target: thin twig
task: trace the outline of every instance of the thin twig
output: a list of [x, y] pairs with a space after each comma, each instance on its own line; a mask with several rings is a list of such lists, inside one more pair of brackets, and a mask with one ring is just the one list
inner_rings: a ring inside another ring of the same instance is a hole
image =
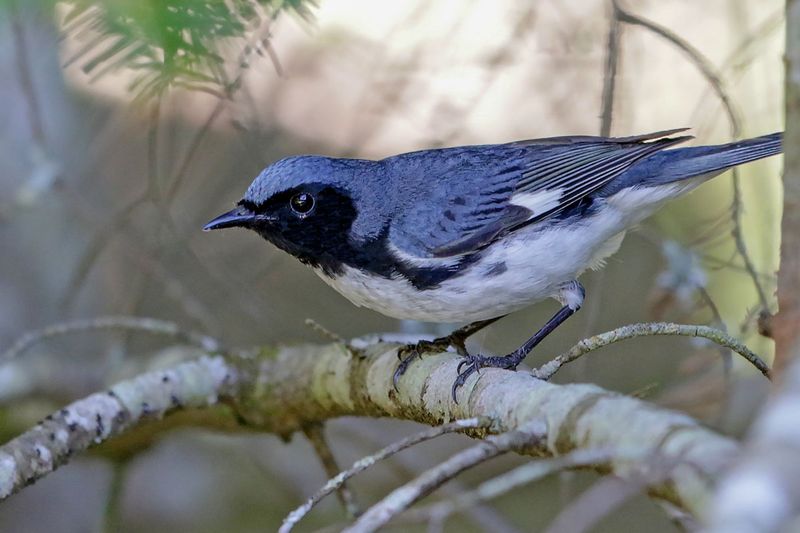
[[[751, 32], [745, 35], [733, 52], [724, 60], [718, 70], [721, 78], [726, 72], [725, 78], [730, 81], [739, 78], [745, 69], [749, 67], [759, 56], [753, 52], [753, 48], [784, 27], [785, 16], [783, 8], [778, 8]], [[698, 97], [697, 102], [691, 116], [696, 116], [702, 107], [706, 107], [707, 95], [703, 94]]]
[[201, 145], [207, 133], [223, 111], [226, 100], [220, 98], [203, 124], [196, 134], [194, 135], [173, 179], [168, 188], [165, 198], [167, 205], [171, 205], [182, 183], [191, 162], [195, 154]]
[[[606, 57], [604, 69], [603, 87], [600, 118], [601, 118], [600, 135], [604, 137], [610, 136], [612, 127], [617, 76], [621, 49], [621, 26], [617, 11], [616, 4], [612, 1], [607, 43]], [[588, 301], [584, 312], [585, 322], [584, 335], [588, 336], [594, 330], [602, 308], [604, 279], [607, 271], [603, 269], [595, 272], [594, 279], [594, 285], [598, 290], [594, 291], [592, 297]]]
[[[325, 437], [324, 432], [324, 425], [321, 423], [314, 423], [304, 427], [304, 433], [306, 437], [312, 445], [324, 468], [326, 475], [330, 478], [335, 477], [341, 470]], [[353, 493], [344, 481], [337, 489], [337, 495], [348, 517], [352, 519], [360, 515], [360, 509]]]
[[161, 97], [159, 96], [154, 101], [149, 120], [147, 139], [147, 174], [148, 184], [147, 188], [150, 199], [160, 206], [162, 196], [159, 181], [159, 164], [158, 159], [159, 131], [161, 108]]
[[697, 337], [705, 338], [719, 345], [730, 349], [741, 355], [760, 371], [766, 378], [771, 379], [771, 369], [760, 357], [739, 341], [721, 330], [707, 326], [697, 325], [685, 325], [663, 322], [656, 323], [641, 323], [628, 325], [582, 340], [569, 350], [534, 370], [532, 374], [539, 379], [548, 380], [562, 367], [590, 352], [619, 341], [636, 337], [666, 335]]
[[[724, 108], [730, 124], [732, 138], [738, 138], [741, 134], [741, 118], [726, 90], [722, 79], [712, 64], [702, 53], [689, 43], [668, 29], [653, 22], [630, 13], [619, 6], [618, 0], [612, 0], [620, 21], [633, 25], [638, 25], [665, 39], [687, 55], [713, 89]], [[737, 250], [742, 257], [747, 271], [755, 286], [762, 309], [768, 311], [769, 303], [766, 293], [761, 284], [756, 270], [745, 244], [741, 224], [741, 191], [739, 171], [735, 166], [732, 170], [733, 184], [732, 218], [734, 223], [732, 234]]]
[[146, 155], [147, 165], [147, 184], [143, 193], [127, 204], [107, 223], [102, 225], [87, 249], [81, 257], [75, 270], [68, 283], [62, 303], [65, 308], [70, 306], [79, 293], [98, 258], [118, 232], [126, 228], [134, 214], [141, 207], [150, 203], [154, 204], [159, 213], [160, 221], [166, 222], [170, 227], [174, 228], [165, 205], [160, 188], [158, 172], [158, 136], [161, 101], [160, 95], [154, 102], [149, 120]]
[[336, 490], [349, 479], [379, 462], [417, 444], [433, 439], [445, 434], [462, 431], [466, 429], [487, 428], [493, 423], [489, 419], [477, 418], [472, 418], [453, 422], [440, 426], [431, 428], [391, 444], [385, 447], [374, 454], [363, 458], [356, 462], [347, 470], [343, 471], [329, 480], [323, 487], [303, 504], [291, 512], [284, 520], [278, 533], [287, 533], [317, 504], [328, 495]]
[[14, 43], [15, 62], [19, 77], [19, 81], [23, 96], [26, 101], [31, 131], [34, 140], [43, 150], [46, 144], [46, 138], [38, 100], [30, 69], [31, 62], [28, 53], [23, 26], [16, 5], [16, 1], [12, 0], [9, 4], [10, 19]]
[[99, 230], [95, 235], [86, 250], [82, 255], [68, 282], [61, 303], [62, 308], [70, 307], [83, 286], [97, 259], [116, 235], [127, 226], [134, 211], [149, 201], [147, 189], [145, 192], [127, 204], [108, 220], [101, 225]]
[[763, 312], [769, 312], [769, 305], [766, 293], [760, 282], [758, 273], [747, 250], [741, 226], [742, 206], [741, 199], [740, 177], [736, 166], [732, 170], [734, 200], [732, 203], [732, 217], [734, 221], [734, 226], [732, 232], [736, 247], [745, 263], [745, 267], [755, 286]]
[[339, 335], [332, 331], [327, 328], [313, 319], [308, 318], [304, 320], [304, 325], [310, 328], [315, 332], [318, 333], [326, 339], [332, 342], [341, 343], [345, 343], [346, 345], [346, 340]]
[[577, 498], [566, 508], [560, 512], [545, 531], [545, 533], [559, 533], [567, 531], [571, 533], [580, 533], [591, 530], [606, 515], [634, 496], [644, 491], [650, 484], [663, 480], [670, 471], [670, 465], [657, 465], [653, 471], [639, 472], [624, 479], [618, 477], [608, 476], [601, 479]]
[[[520, 529], [508, 521], [508, 517], [487, 504], [479, 503], [464, 510], [465, 519], [469, 521], [477, 528], [494, 533], [521, 533]], [[379, 448], [384, 446], [386, 434], [383, 429], [372, 426], [355, 422], [346, 426], [342, 434], [348, 441], [353, 450], [362, 450]], [[430, 467], [424, 454], [407, 453], [397, 454], [387, 459], [384, 463], [393, 476], [398, 479], [407, 480], [417, 476], [423, 470]], [[452, 499], [467, 491], [468, 487], [458, 479], [451, 481], [440, 489], [443, 498]], [[367, 451], [359, 454], [359, 456], [366, 455]], [[343, 523], [340, 527], [345, 527]]]
[[252, 39], [246, 43], [237, 59], [237, 70], [233, 81], [227, 84], [224, 93], [219, 95], [217, 102], [200, 128], [193, 137], [175, 173], [169, 186], [165, 197], [167, 206], [171, 205], [184, 180], [192, 160], [206, 136], [225, 108], [225, 103], [232, 99], [234, 93], [242, 84], [247, 57], [262, 43], [266, 48], [269, 56], [279, 76], [283, 74], [276, 53], [269, 43], [270, 35], [270, 27], [273, 19], [265, 18], [265, 26], [256, 30]]
[[628, 12], [620, 6], [618, 0], [613, 0], [619, 20], [628, 24], [641, 26], [671, 43], [688, 56], [714, 90], [725, 109], [733, 129], [732, 133], [736, 137], [741, 134], [740, 128], [741, 120], [739, 115], [725, 89], [723, 81], [710, 61], [697, 49], [691, 44], [667, 28], [656, 23]]
[[[68, 307], [81, 288], [88, 274], [99, 256], [119, 230], [125, 229], [134, 213], [142, 206], [154, 200], [161, 216], [161, 221], [166, 222], [174, 234], [175, 225], [169, 215], [169, 209], [181, 185], [192, 160], [209, 130], [224, 110], [224, 105], [231, 97], [234, 90], [240, 86], [244, 69], [241, 67], [242, 61], [253, 47], [249, 43], [244, 47], [237, 63], [239, 69], [234, 80], [219, 97], [218, 101], [201, 127], [192, 139], [165, 194], [161, 194], [159, 185], [154, 181], [157, 174], [156, 154], [155, 153], [157, 141], [155, 127], [157, 122], [159, 103], [155, 104], [150, 131], [148, 135], [148, 171], [149, 175], [148, 186], [143, 194], [121, 209], [109, 224], [104, 225], [81, 258], [75, 271], [70, 280], [63, 305]], [[258, 39], [264, 40], [265, 31], [268, 36], [268, 24], [265, 30], [257, 32]]]
[[686, 533], [695, 533], [701, 531], [701, 527], [698, 518], [690, 514], [667, 501], [663, 500], [658, 500], [657, 503], [667, 517], [679, 531]]
[[611, 6], [612, 10], [610, 18], [604, 74], [602, 98], [602, 103], [600, 135], [606, 137], [610, 136], [613, 117], [613, 110], [620, 50], [621, 26], [616, 3], [612, 1]]
[[475, 489], [458, 495], [454, 498], [417, 509], [413, 509], [402, 515], [404, 522], [414, 523], [434, 519], [443, 521], [453, 514], [467, 510], [477, 504], [490, 501], [516, 489], [542, 479], [554, 473], [565, 470], [591, 466], [596, 467], [609, 463], [621, 454], [602, 450], [587, 449], [574, 451], [559, 457], [535, 460], [482, 483]]
[[121, 501], [127, 470], [128, 462], [124, 460], [112, 461], [112, 468], [111, 477], [107, 493], [103, 519], [103, 533], [112, 533], [120, 531], [121, 525]]
[[507, 432], [500, 435], [487, 437], [484, 441], [453, 456], [436, 466], [428, 470], [413, 480], [395, 490], [365, 512], [354, 524], [342, 531], [349, 533], [368, 533], [378, 530], [417, 501], [462, 472], [488, 460], [513, 450], [535, 447], [546, 433], [546, 425], [539, 421], [533, 421], [520, 430]]
[[[701, 298], [712, 314], [713, 320], [717, 327], [724, 332], [727, 333], [727, 327], [723, 320], [716, 304], [706, 288], [701, 286], [698, 289]], [[720, 353], [723, 363], [723, 370], [726, 381], [729, 379], [733, 361], [731, 350], [729, 349], [720, 348]]]
[[199, 347], [210, 354], [221, 350], [220, 342], [209, 336], [192, 331], [183, 329], [173, 322], [144, 317], [118, 316], [108, 316], [54, 324], [41, 329], [28, 332], [19, 338], [13, 345], [0, 355], [0, 363], [19, 356], [36, 344], [47, 339], [62, 335], [97, 330], [117, 330], [140, 331], [145, 333], [170, 337]]

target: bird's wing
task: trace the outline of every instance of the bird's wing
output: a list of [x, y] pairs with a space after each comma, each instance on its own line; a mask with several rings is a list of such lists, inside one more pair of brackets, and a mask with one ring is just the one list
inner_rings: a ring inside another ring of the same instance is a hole
[[[453, 257], [479, 250], [490, 243], [499, 235], [525, 225], [547, 219], [577, 204], [608, 184], [643, 158], [691, 137], [667, 137], [681, 129], [623, 138], [583, 137], [564, 137], [522, 141], [497, 146], [475, 147], [474, 151], [455, 152], [458, 163], [447, 165], [444, 175], [427, 177], [436, 184], [430, 191], [430, 197], [414, 206], [408, 206], [408, 217], [396, 229], [393, 241], [410, 254], [420, 257]], [[434, 172], [443, 168], [430, 165], [427, 170]]]

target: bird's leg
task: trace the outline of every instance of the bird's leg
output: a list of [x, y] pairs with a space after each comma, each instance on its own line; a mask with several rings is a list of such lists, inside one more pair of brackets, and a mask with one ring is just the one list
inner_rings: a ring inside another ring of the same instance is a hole
[[452, 387], [452, 397], [455, 402], [458, 388], [464, 384], [469, 376], [483, 368], [490, 367], [514, 370], [541, 341], [581, 307], [584, 300], [585, 290], [578, 281], [574, 280], [563, 285], [555, 297], [562, 304], [562, 308], [538, 331], [516, 350], [505, 356], [466, 355], [457, 368], [458, 375]]
[[413, 361], [421, 357], [421, 354], [431, 352], [436, 353], [446, 351], [448, 347], [452, 346], [460, 355], [464, 356], [468, 355], [465, 345], [466, 339], [503, 317], [503, 316], [486, 320], [476, 321], [460, 328], [445, 336], [437, 338], [431, 341], [425, 340], [421, 340], [414, 344], [410, 344], [402, 347], [398, 350], [398, 356], [400, 362], [393, 376], [393, 382], [395, 389], [400, 378]]

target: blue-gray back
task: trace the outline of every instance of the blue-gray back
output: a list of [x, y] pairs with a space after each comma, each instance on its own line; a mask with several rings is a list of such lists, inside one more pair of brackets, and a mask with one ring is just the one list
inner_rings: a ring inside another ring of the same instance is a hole
[[[420, 257], [447, 257], [472, 252], [488, 244], [499, 235], [528, 224], [554, 219], [570, 210], [628, 187], [654, 186], [726, 169], [726, 168], [781, 152], [781, 133], [725, 145], [663, 150], [690, 137], [668, 137], [682, 129], [627, 138], [565, 137], [517, 142], [499, 145], [482, 145], [416, 152], [392, 157], [380, 162], [397, 196], [392, 200], [391, 243], [407, 254]], [[541, 212], [535, 212], [514, 202], [520, 195], [555, 192], [558, 199]]]

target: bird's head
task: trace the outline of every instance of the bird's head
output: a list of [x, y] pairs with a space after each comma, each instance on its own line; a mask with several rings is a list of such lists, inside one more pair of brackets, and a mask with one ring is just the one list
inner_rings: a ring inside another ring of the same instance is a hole
[[[320, 156], [296, 156], [283, 159], [269, 166], [258, 175], [234, 209], [217, 217], [205, 225], [205, 231], [233, 227], [241, 227], [253, 230], [272, 243], [306, 263], [316, 266], [340, 259], [340, 255], [349, 253], [353, 240], [365, 233], [362, 228], [355, 228], [357, 217], [372, 210], [372, 204], [363, 193], [363, 183], [359, 182], [360, 173], [369, 161], [328, 158]], [[358, 226], [367, 226], [361, 222]]]

